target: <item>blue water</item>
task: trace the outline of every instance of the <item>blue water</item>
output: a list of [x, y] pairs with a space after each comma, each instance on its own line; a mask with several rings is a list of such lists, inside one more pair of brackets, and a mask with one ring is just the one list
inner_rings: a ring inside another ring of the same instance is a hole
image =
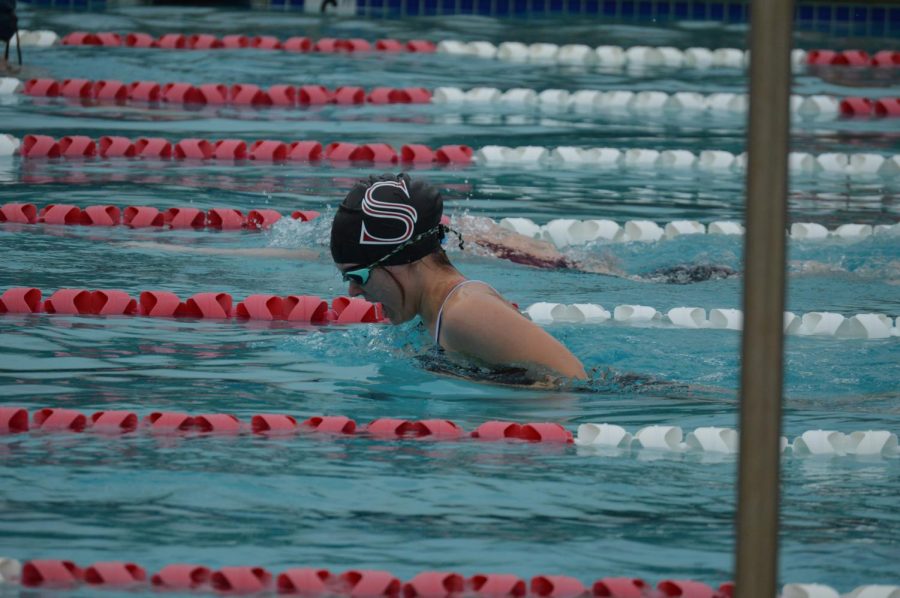
[[[731, 579], [736, 458], [591, 450], [515, 444], [392, 442], [357, 439], [172, 438], [33, 435], [0, 437], [0, 554], [21, 558], [70, 558], [82, 564], [124, 558], [153, 570], [171, 562], [236, 565], [384, 568], [404, 578], [426, 569], [572, 575], [586, 583], [607, 575], [690, 578], [716, 583]], [[344, 414], [362, 423], [378, 417], [449, 418], [470, 430], [488, 419], [614, 423], [633, 431], [650, 424], [736, 426], [740, 338], [734, 331], [559, 325], [548, 328], [591, 369], [638, 373], [676, 385], [551, 391], [504, 387], [440, 376], [422, 368], [417, 359], [429, 348], [427, 334], [413, 326], [300, 327], [131, 318], [0, 317], [0, 403], [29, 408], [176, 410], [198, 413]], [[143, 161], [30, 161], [0, 160], [1, 202], [260, 208], [322, 210], [324, 217], [312, 223], [281, 222], [269, 232], [151, 231], [0, 225], [0, 288], [28, 285], [50, 292], [58, 288], [168, 289], [184, 297], [197, 292], [339, 295], [345, 290], [327, 255], [329, 217], [362, 168], [300, 165], [205, 165]], [[740, 117], [694, 121], [398, 106], [292, 110], [189, 110], [132, 105], [106, 108], [17, 98], [0, 105], [4, 133], [303, 139], [430, 144], [571, 145], [742, 150], [745, 129]], [[354, 58], [258, 52], [178, 52], [60, 47], [27, 51], [28, 75], [166, 81], [392, 85], [741, 91], [747, 80], [739, 72], [603, 72], [424, 56]], [[864, 583], [898, 583], [900, 458], [784, 459], [781, 579], [827, 583], [844, 592]], [[739, 174], [474, 168], [415, 170], [443, 190], [447, 213], [493, 217], [524, 216], [541, 223], [557, 217], [710, 221], [743, 218], [743, 180]], [[90, 15], [22, 9], [26, 28], [169, 31], [323, 36], [412, 37], [699, 46], [741, 45], [743, 31], [590, 26], [572, 22], [514, 25], [488, 19], [320, 21], [300, 15], [136, 8]], [[900, 431], [896, 340], [864, 341], [787, 337], [784, 433], [791, 438], [809, 429]], [[795, 311], [879, 312], [899, 316], [900, 248], [895, 239], [879, 237], [857, 242], [791, 243], [788, 308]], [[468, 277], [486, 280], [522, 307], [538, 301], [648, 304], [664, 311], [677, 306], [740, 307], [740, 277], [681, 286], [642, 282], [568, 271], [543, 271], [454, 250], [450, 257]], [[821, 177], [792, 180], [789, 205], [791, 221], [887, 224], [898, 222], [898, 180]], [[741, 266], [741, 239], [700, 236], [650, 244], [610, 244], [572, 250], [572, 256], [610, 259], [630, 275], [691, 262]], [[800, 151], [896, 151], [897, 123], [797, 123], [792, 145]], [[305, 261], [175, 253], [137, 242], [209, 248], [297, 248], [319, 253]], [[852, 89], [805, 75], [796, 80], [797, 92], [884, 95], [883, 80]], [[808, 38], [799, 43], [840, 47], [859, 42]], [[824, 265], [810, 273], [801, 262]]]

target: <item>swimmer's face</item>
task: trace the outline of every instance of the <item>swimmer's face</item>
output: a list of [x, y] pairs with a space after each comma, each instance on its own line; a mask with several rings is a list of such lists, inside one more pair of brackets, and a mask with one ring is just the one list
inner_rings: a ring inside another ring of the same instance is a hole
[[[399, 285], [405, 278], [404, 266], [374, 267], [370, 272], [367, 280], [364, 285], [352, 279], [348, 281], [348, 295], [352, 297], [361, 296], [368, 301], [382, 304], [386, 316], [394, 325], [409, 321], [416, 316], [416, 311], [404, 303], [404, 297]], [[359, 264], [349, 264], [337, 263], [337, 267], [343, 273], [360, 268]]]

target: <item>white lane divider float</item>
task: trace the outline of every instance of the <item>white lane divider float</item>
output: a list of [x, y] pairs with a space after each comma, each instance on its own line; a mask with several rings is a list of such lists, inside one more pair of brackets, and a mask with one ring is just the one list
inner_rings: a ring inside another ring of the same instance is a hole
[[[60, 39], [59, 35], [55, 32], [50, 30], [29, 30], [19, 29], [18, 34], [18, 42], [23, 47], [49, 47], [58, 43]], [[13, 49], [17, 44], [17, 38], [14, 34], [9, 43]]]
[[[584, 148], [572, 146], [562, 146], [551, 148], [536, 146], [511, 147], [495, 145], [489, 145], [476, 150], [473, 159], [477, 164], [488, 166], [543, 166], [581, 168], [588, 167], [645, 170], [660, 170], [718, 172], [744, 172], [746, 168], [746, 153], [735, 154], [722, 150], [703, 150], [696, 154], [687, 150], [660, 150], [645, 148], [630, 148], [624, 149], [604, 147]], [[900, 175], [900, 154], [884, 155], [869, 153], [856, 153], [852, 154], [832, 152], [817, 155], [800, 152], [794, 152], [789, 155], [789, 167], [793, 174], [810, 175], [893, 178]]]
[[[679, 426], [652, 425], [641, 428], [632, 434], [621, 426], [605, 423], [586, 423], [578, 426], [574, 441], [577, 446], [628, 449], [642, 449], [672, 452], [694, 452], [736, 454], [739, 449], [739, 433], [734, 429], [719, 427], [700, 427], [686, 434]], [[810, 430], [802, 433], [791, 442], [784, 436], [781, 440], [781, 451], [796, 456], [895, 456], [900, 454], [897, 434], [883, 430], [856, 431], [848, 434], [830, 430]]]
[[[744, 228], [741, 223], [732, 221], [714, 221], [707, 226], [698, 221], [686, 220], [671, 221], [661, 226], [654, 221], [644, 220], [630, 220], [622, 224], [606, 219], [554, 219], [541, 226], [526, 217], [501, 218], [499, 226], [522, 235], [550, 242], [560, 249], [596, 242], [651, 242], [693, 235], [744, 235]], [[900, 235], [900, 222], [892, 225], [842, 224], [831, 231], [819, 223], [794, 223], [789, 231], [790, 239], [798, 241], [822, 241], [830, 239], [837, 241], [859, 241], [873, 236], [886, 238]]]
[[0, 584], [12, 584], [17, 582], [21, 575], [22, 565], [18, 560], [5, 557], [0, 557]]
[[638, 324], [654, 322], [662, 318], [661, 314], [654, 308], [642, 305], [619, 305], [614, 308], [613, 313], [613, 319], [618, 322], [638, 323]]
[[[454, 105], [481, 106], [491, 104], [509, 108], [536, 108], [558, 111], [570, 111], [582, 114], [608, 114], [612, 112], [629, 112], [641, 117], [657, 114], [674, 115], [683, 114], [692, 118], [704, 113], [745, 115], [749, 107], [748, 94], [725, 92], [706, 94], [684, 91], [669, 93], [661, 91], [599, 90], [585, 90], [568, 91], [560, 89], [546, 89], [542, 91], [526, 88], [512, 88], [505, 91], [489, 87], [478, 87], [467, 89], [446, 86], [437, 88], [432, 93], [432, 103]], [[791, 95], [790, 107], [794, 115], [804, 120], [824, 121], [837, 120], [841, 117], [841, 97], [820, 94], [807, 96]]]
[[22, 81], [17, 78], [11, 77], [2, 77], [0, 80], [0, 96], [11, 95], [19, 93], [24, 89], [24, 85]]
[[[524, 311], [536, 324], [547, 325], [559, 323], [602, 324], [612, 321], [618, 324], [668, 328], [742, 330], [743, 314], [741, 310], [730, 308], [714, 308], [709, 310], [699, 307], [675, 307], [664, 313], [651, 306], [626, 304], [615, 306], [611, 312], [598, 304], [567, 304], [547, 302], [538, 302], [527, 307]], [[833, 312], [810, 312], [800, 315], [790, 312], [784, 312], [784, 332], [789, 335], [874, 340], [900, 337], [900, 322], [883, 314], [871, 313], [857, 314], [849, 317]]]
[[843, 596], [843, 598], [900, 598], [900, 586], [878, 585], [867, 585], [865, 586], [860, 586]]
[[783, 589], [780, 598], [841, 598], [840, 594], [835, 590], [829, 586], [821, 584], [806, 584], [801, 583], [797, 584], [786, 584]]
[[21, 145], [21, 140], [13, 135], [0, 133], [0, 157], [9, 157], [17, 154]]
[[[548, 43], [535, 43], [528, 45], [517, 41], [503, 42], [498, 45], [485, 41], [464, 42], [457, 40], [445, 40], [437, 44], [437, 53], [523, 63], [574, 65], [590, 67], [619, 68], [632, 67], [638, 68], [707, 69], [717, 68], [744, 69], [749, 65], [750, 51], [734, 48], [718, 48], [714, 49], [694, 47], [683, 50], [668, 46], [634, 46], [626, 48], [612, 45], [590, 46], [582, 44], [559, 45]], [[790, 57], [794, 71], [802, 71], [806, 68], [807, 52], [801, 49], [794, 49]]]
[[874, 585], [859, 586], [847, 594], [841, 594], [833, 588], [824, 584], [794, 583], [784, 585], [780, 598], [900, 598], [900, 586]]

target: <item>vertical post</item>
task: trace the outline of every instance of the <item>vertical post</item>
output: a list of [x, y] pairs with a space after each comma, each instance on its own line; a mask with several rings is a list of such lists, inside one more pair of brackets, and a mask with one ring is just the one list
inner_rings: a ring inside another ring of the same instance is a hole
[[783, 345], [783, 319], [785, 288], [785, 247], [788, 143], [790, 131], [791, 38], [794, 0], [751, 0], [751, 52], [746, 201], [746, 230], [744, 278], [740, 429], [740, 448], [735, 582], [737, 598], [771, 598], [777, 595], [778, 535]]

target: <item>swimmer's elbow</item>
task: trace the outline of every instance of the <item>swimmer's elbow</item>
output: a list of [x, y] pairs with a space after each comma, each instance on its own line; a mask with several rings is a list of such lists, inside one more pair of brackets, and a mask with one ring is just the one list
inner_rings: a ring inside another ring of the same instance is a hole
[[563, 378], [574, 380], [586, 380], [588, 376], [581, 362], [572, 354], [568, 350], [564, 350], [568, 355], [561, 355], [562, 359], [557, 360], [559, 363], [547, 364], [546, 367], [551, 369]]
[[570, 373], [563, 373], [564, 377], [580, 380], [586, 380], [588, 377], [585, 369], [580, 361], [576, 357], [574, 365]]

